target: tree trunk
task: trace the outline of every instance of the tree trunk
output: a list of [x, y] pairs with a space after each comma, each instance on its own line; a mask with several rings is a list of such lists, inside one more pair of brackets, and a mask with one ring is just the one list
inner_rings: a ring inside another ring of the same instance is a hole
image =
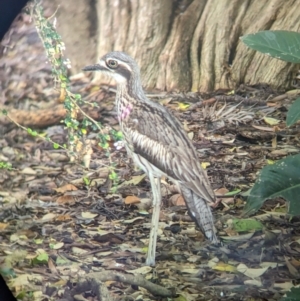
[[[58, 29], [66, 43], [68, 56], [73, 62], [73, 72], [79, 72], [81, 67], [96, 62], [99, 57], [112, 50], [126, 51], [136, 59], [140, 66], [145, 88], [172, 91], [209, 91], [217, 89], [233, 89], [241, 83], [251, 84], [266, 83], [278, 88], [286, 88], [290, 86], [297, 66], [280, 61], [254, 51], [248, 48], [239, 40], [240, 36], [262, 30], [274, 30], [279, 29], [299, 31], [300, 26], [298, 4], [297, 0], [273, 0], [269, 1], [253, 0], [162, 0], [116, 0], [112, 1], [106, 0], [52, 0], [48, 0], [53, 9], [60, 3], [57, 15], [58, 19]], [[96, 74], [96, 80], [100, 79]]]

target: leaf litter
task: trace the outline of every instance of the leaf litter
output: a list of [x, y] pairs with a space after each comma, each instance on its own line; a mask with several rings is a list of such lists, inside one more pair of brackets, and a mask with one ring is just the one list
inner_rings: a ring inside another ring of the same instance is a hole
[[[253, 184], [257, 176], [257, 172], [271, 160], [276, 160], [300, 150], [299, 127], [285, 128], [285, 109], [291, 102], [290, 97], [280, 97], [281, 93], [263, 85], [255, 87], [242, 86], [232, 93], [200, 95], [196, 93], [171, 94], [166, 105], [182, 122], [196, 146], [200, 161], [204, 163], [214, 189], [220, 191], [221, 200], [219, 205], [214, 211], [219, 236], [224, 239], [222, 246], [212, 246], [195, 227], [178, 191], [165, 178], [162, 185], [163, 203], [160, 218], [156, 268], [150, 268], [143, 265], [146, 256], [151, 215], [151, 194], [149, 182], [143, 173], [134, 169], [123, 148], [112, 150], [121, 180], [116, 193], [108, 192], [106, 186], [109, 172], [107, 156], [99, 150], [93, 151], [90, 170], [70, 163], [64, 152], [53, 149], [52, 145], [38, 138], [34, 138], [1, 119], [0, 160], [12, 163], [13, 168], [0, 172], [0, 227], [1, 231], [0, 270], [15, 295], [30, 294], [34, 300], [57, 300], [65, 296], [79, 284], [86, 289], [79, 293], [90, 300], [97, 300], [96, 291], [91, 292], [81, 281], [85, 279], [91, 285], [105, 283], [105, 287], [116, 300], [124, 300], [124, 294], [136, 300], [171, 300], [163, 288], [176, 293], [172, 300], [279, 300], [284, 293], [299, 282], [300, 260], [300, 219], [286, 217], [286, 203], [280, 198], [268, 201], [256, 215], [244, 220], [240, 217], [245, 201], [239, 192], [245, 193]], [[32, 107], [51, 108], [59, 96], [53, 87], [50, 68], [46, 63], [44, 51], [33, 26], [26, 16], [20, 16], [12, 28], [10, 44], [12, 48], [5, 48], [0, 59], [0, 78], [5, 79], [2, 83], [1, 106], [8, 110], [16, 108], [29, 111]], [[74, 91], [99, 102], [102, 114], [101, 122], [119, 128], [113, 112], [114, 96], [109, 87], [105, 90], [91, 88], [92, 94], [85, 88], [89, 79], [73, 77], [71, 83]], [[63, 143], [67, 142], [65, 129], [56, 121], [46, 129], [53, 140]], [[29, 118], [23, 120], [40, 128], [33, 111]], [[151, 97], [156, 100], [166, 99], [166, 95]], [[158, 286], [153, 288], [146, 280]], [[66, 300], [74, 300], [73, 294]], [[153, 296], [159, 291], [162, 296]]]

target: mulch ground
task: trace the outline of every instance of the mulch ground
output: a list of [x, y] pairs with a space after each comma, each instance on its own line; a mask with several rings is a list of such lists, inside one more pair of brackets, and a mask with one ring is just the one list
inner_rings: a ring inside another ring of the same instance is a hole
[[[222, 246], [212, 246], [203, 236], [187, 214], [182, 197], [167, 179], [162, 180], [163, 207], [161, 211], [157, 252], [157, 265], [153, 268], [144, 266], [151, 216], [151, 198], [150, 183], [140, 170], [135, 169], [124, 149], [111, 144], [111, 159], [116, 166], [119, 181], [116, 185], [109, 180], [110, 161], [106, 153], [97, 143], [97, 133], [90, 131], [86, 137], [93, 142], [90, 167], [86, 169], [80, 162], [71, 163], [65, 151], [53, 148], [53, 144], [41, 138], [32, 136], [4, 116], [0, 116], [0, 162], [12, 163], [12, 169], [1, 169], [0, 176], [0, 270], [14, 294], [26, 300], [101, 300], [128, 300], [279, 300], [287, 290], [300, 282], [300, 219], [285, 216], [286, 204], [282, 199], [270, 200], [251, 218], [263, 224], [263, 229], [239, 232], [232, 226], [240, 218], [246, 201], [242, 194], [251, 188], [260, 169], [267, 164], [300, 151], [299, 126], [287, 128], [285, 122], [287, 108], [295, 98], [297, 91], [275, 91], [263, 84], [254, 87], [242, 86], [234, 91], [216, 91], [210, 94], [187, 93], [183, 94], [149, 93], [150, 98], [165, 105], [180, 119], [198, 151], [200, 161], [206, 169], [213, 187], [220, 200], [218, 207], [213, 210], [219, 235], [223, 242]], [[21, 125], [35, 130], [60, 144], [67, 143], [68, 134], [61, 122], [65, 113], [62, 104], [57, 101], [59, 95], [52, 80], [51, 69], [36, 31], [28, 16], [20, 15], [2, 43], [0, 62], [0, 108], [7, 110], [11, 118]], [[118, 126], [114, 111], [114, 93], [111, 87], [95, 88], [84, 74], [70, 77], [72, 91], [81, 94], [84, 99], [98, 103], [99, 107], [92, 113], [96, 119], [118, 130]]]

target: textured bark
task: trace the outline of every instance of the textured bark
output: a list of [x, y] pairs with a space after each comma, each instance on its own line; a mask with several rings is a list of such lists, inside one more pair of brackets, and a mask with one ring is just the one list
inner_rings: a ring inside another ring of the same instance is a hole
[[78, 73], [83, 66], [83, 62], [94, 61], [97, 56], [97, 50], [96, 46], [98, 26], [98, 18], [95, 9], [95, 0], [44, 0], [46, 9], [46, 13], [50, 15], [54, 14], [58, 21], [57, 24], [57, 31], [61, 34], [66, 47], [66, 56], [72, 61], [72, 73]]
[[[133, 0], [49, 0], [52, 7], [61, 4], [57, 14], [58, 20], [58, 29], [62, 35], [67, 47], [67, 52], [73, 64], [73, 72], [78, 72], [82, 66], [96, 62], [99, 57], [112, 50], [126, 51], [136, 59], [141, 67], [144, 86], [149, 89], [157, 88], [161, 90], [190, 91], [208, 91], [218, 89], [232, 89], [241, 83], [254, 84], [263, 82], [278, 88], [285, 88], [290, 86], [294, 70], [297, 66], [285, 63], [249, 49], [239, 40], [240, 36], [261, 30], [276, 29], [299, 31], [300, 27], [298, 4], [297, 0], [274, 0], [270, 1], [252, 0], [163, 0]], [[96, 81], [101, 80], [97, 74]]]
[[99, 18], [98, 58], [112, 50], [125, 51], [135, 58], [140, 65], [143, 78], [143, 83], [149, 88], [156, 87], [159, 70], [158, 60], [161, 53], [167, 41], [171, 23], [172, 15], [173, 0], [154, 0], [150, 1], [146, 0], [141, 1], [119, 0], [110, 1], [108, 0], [99, 0], [97, 4], [97, 10]]
[[[236, 49], [236, 54], [232, 66], [231, 72], [233, 76], [232, 79], [232, 84], [239, 83], [243, 83], [254, 84], [264, 82], [272, 85], [276, 87], [286, 88], [289, 87], [293, 78], [293, 70], [299, 69], [299, 65], [292, 64], [281, 61], [255, 51], [248, 49], [243, 43], [239, 42]], [[245, 20], [241, 25], [241, 35], [252, 33], [262, 30], [283, 30], [299, 31], [300, 27], [299, 19], [300, 15], [299, 8], [299, 2], [295, 0], [274, 0], [266, 2], [255, 0], [250, 3], [246, 14], [243, 19]]]

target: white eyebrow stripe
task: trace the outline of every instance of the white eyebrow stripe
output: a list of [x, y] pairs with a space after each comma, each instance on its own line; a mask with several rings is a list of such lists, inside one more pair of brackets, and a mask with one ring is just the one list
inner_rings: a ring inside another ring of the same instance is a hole
[[103, 67], [107, 67], [105, 62], [102, 60], [100, 60], [99, 63], [99, 65]]
[[[129, 64], [123, 62], [123, 61], [113, 58], [107, 58], [106, 61], [110, 60], [114, 60], [118, 62], [118, 66], [119, 65], [126, 68], [128, 71], [132, 72], [132, 70], [130, 66], [129, 65]], [[104, 62], [103, 62], [104, 64], [106, 63]]]

